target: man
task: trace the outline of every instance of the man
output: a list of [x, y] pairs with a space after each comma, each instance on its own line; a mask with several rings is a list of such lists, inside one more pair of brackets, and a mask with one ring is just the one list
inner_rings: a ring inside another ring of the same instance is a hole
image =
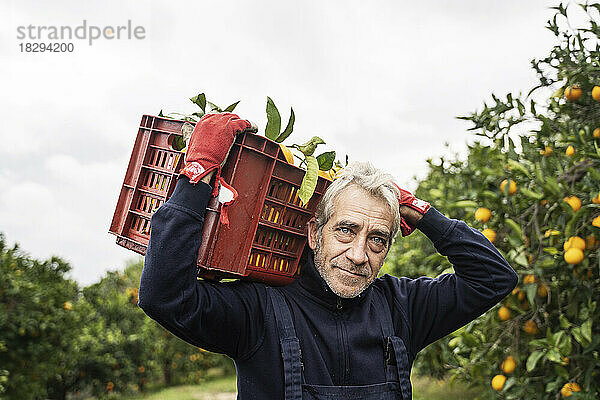
[[[220, 169], [237, 133], [251, 128], [251, 124], [232, 113], [205, 116], [195, 127], [186, 157], [186, 165], [171, 198], [155, 213], [151, 221], [152, 231], [140, 284], [139, 305], [148, 315], [183, 340], [208, 350], [228, 355], [235, 361], [238, 377], [238, 396], [242, 399], [411, 399], [410, 370], [417, 353], [426, 346], [476, 318], [508, 295], [518, 282], [516, 274], [494, 246], [478, 231], [457, 220], [447, 218], [428, 204], [396, 186], [391, 177], [367, 164], [352, 164], [329, 186], [308, 226], [308, 242], [311, 252], [299, 278], [290, 285], [275, 289], [259, 283], [243, 282], [217, 283], [197, 280], [195, 264], [201, 238], [203, 216], [210, 196], [217, 194], [208, 184], [213, 174], [218, 186]], [[447, 256], [456, 272], [433, 278], [408, 279], [388, 276], [376, 278], [399, 228], [404, 237], [417, 228], [428, 237], [440, 254]]]

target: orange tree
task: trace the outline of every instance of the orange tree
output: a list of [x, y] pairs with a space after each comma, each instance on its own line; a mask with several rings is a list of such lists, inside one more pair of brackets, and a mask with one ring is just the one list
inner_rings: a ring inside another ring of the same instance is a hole
[[76, 357], [72, 344], [77, 336], [82, 317], [73, 307], [77, 300], [78, 292], [78, 284], [64, 276], [71, 269], [67, 263], [56, 257], [41, 262], [31, 258], [17, 246], [8, 247], [2, 234], [0, 234], [0, 378], [0, 397], [11, 399], [65, 398], [68, 386], [70, 372], [74, 366]]
[[[461, 118], [474, 124], [470, 129], [481, 139], [469, 146], [466, 159], [429, 161], [429, 173], [415, 192], [417, 197], [426, 199], [450, 217], [464, 220], [489, 238], [522, 278], [516, 290], [491, 311], [421, 353], [416, 365], [420, 371], [440, 376], [448, 372], [454, 377], [484, 388], [482, 398], [522, 398], [553, 399], [561, 397], [597, 399], [600, 391], [600, 312], [597, 302], [600, 297], [600, 171], [600, 48], [599, 5], [575, 4], [569, 7], [581, 7], [588, 17], [586, 27], [572, 28], [568, 20], [569, 10], [561, 4], [547, 26], [557, 37], [558, 43], [546, 58], [531, 61], [540, 83], [526, 95], [499, 97], [492, 95], [492, 105], [484, 105], [483, 110]], [[397, 242], [390, 255], [386, 268], [401, 275], [416, 276], [420, 274], [436, 275], [452, 267], [445, 258], [435, 253], [421, 233]]]

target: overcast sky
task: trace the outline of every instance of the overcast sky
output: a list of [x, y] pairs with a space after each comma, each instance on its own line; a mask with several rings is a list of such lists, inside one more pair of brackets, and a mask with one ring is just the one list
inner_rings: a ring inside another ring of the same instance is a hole
[[[416, 189], [414, 176], [425, 177], [427, 158], [456, 153], [462, 154], [475, 137], [466, 131], [471, 125], [454, 117], [478, 110], [491, 94], [527, 92], [537, 80], [529, 65], [532, 58], [546, 56], [556, 40], [544, 26], [552, 13], [548, 1], [478, 0], [416, 2], [380, 1], [202, 1], [104, 1], [100, 2], [12, 0], [0, 2], [0, 112], [0, 229], [11, 246], [15, 242], [37, 259], [57, 255], [72, 263], [72, 277], [85, 286], [98, 280], [106, 270], [121, 269], [136, 254], [117, 246], [108, 231], [142, 114], [176, 111], [192, 112], [196, 106], [187, 99], [201, 92], [222, 106], [241, 100], [235, 112], [256, 122], [264, 132], [266, 96], [273, 98], [286, 122], [292, 105], [297, 116], [293, 138], [300, 143], [316, 134], [324, 138], [328, 147], [355, 160], [368, 160], [392, 173], [403, 188]], [[85, 19], [88, 26], [132, 25], [144, 27], [145, 39], [96, 40], [91, 46], [84, 40], [75, 40], [73, 53], [22, 53], [19, 46], [29, 41], [17, 39], [17, 26], [80, 26]]]

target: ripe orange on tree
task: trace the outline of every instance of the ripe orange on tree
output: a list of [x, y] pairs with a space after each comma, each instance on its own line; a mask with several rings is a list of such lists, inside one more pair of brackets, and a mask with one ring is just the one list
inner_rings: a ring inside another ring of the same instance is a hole
[[578, 236], [572, 236], [564, 243], [563, 248], [565, 251], [572, 247], [577, 248], [583, 251], [586, 247], [586, 241], [582, 238]]
[[596, 101], [600, 101], [600, 87], [598, 86], [594, 86], [592, 90], [592, 98]]
[[577, 383], [573, 382], [567, 382], [562, 388], [560, 392], [563, 397], [568, 397], [572, 396], [572, 392], [580, 392], [581, 388]]
[[570, 264], [574, 265], [579, 263], [583, 260], [584, 256], [584, 254], [582, 250], [578, 248], [574, 247], [570, 247], [565, 253], [564, 256], [564, 260], [569, 264]]
[[569, 157], [574, 155], [575, 151], [574, 147], [571, 145], [569, 145], [566, 150], [565, 153]]
[[563, 199], [563, 200], [567, 202], [572, 208], [576, 213], [581, 207], [581, 200], [576, 196], [568, 196]]
[[581, 97], [582, 93], [582, 89], [578, 86], [580, 85], [574, 84], [576, 85], [569, 86], [565, 89], [564, 94], [565, 98], [569, 101], [574, 101], [578, 100]]
[[515, 357], [509, 356], [502, 362], [501, 367], [502, 371], [506, 374], [510, 374], [513, 373], [516, 367], [516, 362], [514, 358]]
[[526, 321], [524, 325], [524, 331], [529, 334], [532, 335], [534, 335], [538, 333], [539, 331], [538, 327], [535, 321], [530, 319], [531, 320]]
[[509, 320], [511, 318], [511, 314], [509, 309], [505, 306], [501, 306], [498, 310], [498, 317], [503, 321]]
[[479, 207], [475, 212], [475, 219], [482, 222], [487, 222], [491, 217], [491, 211], [487, 208], [483, 207]]
[[523, 282], [524, 284], [528, 284], [535, 283], [536, 281], [536, 279], [534, 275], [528, 274], [523, 278]]
[[496, 239], [496, 233], [494, 230], [487, 228], [480, 232], [492, 243], [494, 243]]
[[509, 189], [508, 193], [509, 195], [513, 195], [517, 190], [517, 185], [515, 181], [511, 180], [510, 181], [510, 185], [508, 179], [504, 179], [501, 183], [500, 188], [501, 192], [504, 192], [504, 189], [507, 184], [509, 184]]
[[491, 382], [491, 385], [494, 390], [499, 391], [503, 388], [507, 378], [504, 375], [500, 374], [495, 376], [494, 376]]

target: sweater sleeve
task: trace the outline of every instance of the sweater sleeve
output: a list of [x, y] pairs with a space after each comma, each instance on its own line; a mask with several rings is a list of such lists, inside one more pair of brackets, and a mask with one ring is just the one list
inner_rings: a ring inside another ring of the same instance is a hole
[[203, 220], [212, 189], [209, 185], [201, 182], [195, 185], [190, 184], [187, 177], [182, 176], [178, 181], [173, 195], [151, 217], [151, 233], [141, 277], [139, 292], [139, 306], [149, 316], [175, 335], [189, 343], [207, 350], [225, 354], [233, 358], [243, 357], [257, 346], [263, 335], [263, 317], [259, 294], [260, 284], [240, 282], [216, 283], [197, 279], [196, 261], [201, 241]]
[[444, 274], [435, 278], [422, 277], [414, 280], [403, 280], [406, 284], [405, 291], [407, 299], [405, 306], [411, 329], [410, 347], [413, 355], [429, 344], [450, 333], [476, 318], [491, 308], [509, 294], [518, 282], [518, 276], [508, 263], [489, 240], [479, 231], [470, 227], [463, 221], [447, 218], [432, 206], [416, 225], [432, 242], [438, 252], [447, 257], [452, 264], [455, 272], [451, 274]]

